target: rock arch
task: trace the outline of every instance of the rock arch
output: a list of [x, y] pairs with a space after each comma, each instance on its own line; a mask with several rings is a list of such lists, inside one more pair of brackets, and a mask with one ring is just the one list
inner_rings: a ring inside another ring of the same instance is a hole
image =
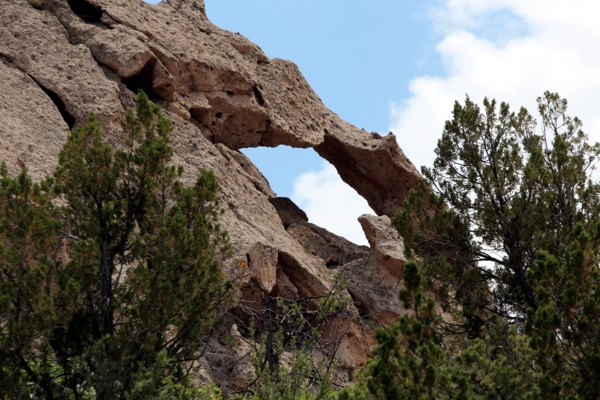
[[[363, 196], [382, 221], [383, 229], [391, 229], [386, 216], [393, 215], [410, 189], [416, 187], [420, 175], [398, 146], [392, 134], [382, 137], [359, 129], [345, 122], [324, 106], [293, 63], [278, 59], [269, 60], [259, 47], [238, 34], [219, 29], [206, 18], [202, 0], [170, 0], [152, 6], [137, 0], [82, 0], [74, 10], [70, 0], [46, 0], [46, 10], [35, 9], [25, 0], [0, 1], [0, 94], [0, 115], [17, 134], [0, 134], [0, 160], [8, 162], [11, 173], [16, 173], [23, 163], [31, 163], [35, 179], [40, 179], [53, 169], [68, 126], [49, 93], [62, 101], [65, 112], [83, 124], [90, 112], [95, 112], [103, 122], [107, 141], [118, 142], [119, 122], [125, 110], [133, 105], [134, 91], [139, 88], [149, 91], [175, 126], [170, 142], [174, 150], [174, 162], [185, 167], [187, 181], [193, 182], [200, 168], [213, 169], [220, 182], [222, 205], [227, 210], [220, 221], [230, 233], [236, 259], [243, 262], [224, 265], [225, 273], [238, 267], [251, 268], [245, 284], [258, 283], [250, 288], [266, 292], [287, 290], [309, 296], [325, 293], [330, 286], [332, 267], [372, 270], [371, 279], [381, 279], [379, 268], [385, 268], [385, 258], [394, 258], [391, 276], [397, 276], [403, 262], [402, 255], [377, 252], [377, 235], [370, 237], [371, 246], [366, 261], [357, 258], [314, 254], [288, 232], [273, 202], [275, 196], [265, 178], [239, 150], [246, 147], [286, 145], [303, 148], [311, 147], [336, 167], [342, 179]], [[354, 370], [365, 361], [372, 342], [354, 325], [339, 358], [348, 370]], [[395, 287], [378, 295], [377, 299], [390, 299], [390, 307], [371, 311], [387, 317], [401, 313]], [[400, 240], [389, 232], [382, 236], [391, 249], [400, 244]], [[370, 305], [363, 303], [373, 296], [358, 296], [361, 285], [358, 281], [353, 296], [361, 300], [363, 309], [368, 310]], [[320, 230], [302, 226], [306, 235]], [[363, 226], [375, 226], [375, 222], [364, 219]], [[23, 88], [28, 91], [28, 96], [20, 95]], [[23, 111], [32, 117], [24, 119]]]

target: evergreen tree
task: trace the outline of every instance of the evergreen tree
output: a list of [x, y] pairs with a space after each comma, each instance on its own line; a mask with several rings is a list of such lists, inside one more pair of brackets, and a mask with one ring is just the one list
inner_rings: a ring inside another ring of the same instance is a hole
[[[179, 181], [184, 169], [171, 164], [172, 150], [168, 143], [171, 124], [145, 94], [139, 93], [135, 111], [128, 111], [122, 125], [121, 149], [115, 151], [103, 141], [99, 120], [92, 113], [88, 123], [70, 134], [59, 156], [59, 165], [53, 177], [42, 183], [45, 189], [53, 188], [54, 206], [48, 193], [31, 184], [25, 170], [17, 182], [3, 173], [3, 204], [8, 208], [14, 198], [22, 198], [22, 208], [8, 210], [2, 216], [2, 233], [10, 236], [2, 243], [12, 246], [0, 254], [3, 269], [2, 285], [12, 289], [11, 296], [2, 295], [3, 353], [9, 356], [1, 368], [15, 373], [4, 384], [24, 388], [30, 392], [40, 386], [49, 398], [159, 398], [167, 393], [184, 398], [195, 394], [189, 379], [203, 353], [207, 339], [221, 319], [223, 307], [232, 297], [232, 285], [224, 279], [218, 260], [229, 253], [227, 232], [221, 229], [216, 219], [222, 212], [218, 202], [218, 184], [213, 172], [202, 170], [194, 186], [186, 187]], [[29, 343], [44, 349], [28, 352], [28, 368], [19, 358], [21, 354], [19, 332], [13, 332], [23, 314], [38, 324], [28, 327]], [[49, 308], [37, 317], [30, 308], [19, 312], [20, 295], [26, 289], [32, 300]], [[30, 277], [31, 288], [13, 280], [20, 272]], [[22, 229], [14, 231], [12, 218], [21, 220]], [[19, 251], [25, 263], [15, 264]], [[54, 256], [61, 251], [69, 253], [65, 257]], [[61, 248], [55, 243], [68, 242]]]
[[600, 226], [596, 227], [591, 235], [579, 222], [575, 228], [573, 241], [566, 252], [562, 262], [546, 251], [539, 251], [537, 259], [537, 268], [530, 270], [528, 277], [535, 285], [539, 306], [537, 310], [529, 310], [526, 327], [531, 339], [530, 344], [536, 352], [536, 360], [545, 372], [539, 383], [539, 387], [542, 397], [552, 399], [576, 398], [587, 399], [600, 399], [600, 308], [600, 272], [599, 268]]
[[[572, 241], [567, 246], [562, 262], [544, 250], [538, 251], [536, 268], [529, 269], [528, 277], [534, 288], [539, 306], [536, 310], [529, 308], [524, 332], [511, 328], [508, 334], [508, 351], [497, 346], [489, 335], [470, 341], [467, 347], [456, 353], [443, 349], [444, 344], [437, 342], [432, 325], [413, 306], [414, 314], [401, 316], [399, 323], [378, 331], [374, 356], [360, 372], [357, 385], [339, 393], [339, 399], [400, 399], [404, 398], [469, 399], [600, 399], [600, 333], [598, 329], [600, 322], [600, 272], [598, 259], [600, 248], [600, 224], [590, 234], [581, 223], [576, 223]], [[431, 300], [426, 301], [419, 295], [423, 287], [415, 289], [408, 288], [422, 309], [432, 309]], [[404, 266], [416, 271], [416, 263], [410, 262]], [[413, 272], [407, 272], [404, 276], [405, 281], [410, 281]], [[407, 293], [400, 293], [401, 298], [406, 299]]]
[[448, 328], [455, 333], [465, 332], [471, 336], [478, 336], [482, 326], [496, 315], [514, 322], [523, 322], [527, 308], [537, 309], [538, 305], [534, 289], [526, 273], [536, 266], [536, 255], [539, 249], [546, 249], [556, 257], [562, 257], [577, 221], [588, 225], [600, 211], [599, 185], [591, 180], [590, 171], [600, 152], [600, 144], [591, 145], [582, 130], [580, 121], [567, 115], [567, 102], [556, 94], [547, 92], [538, 99], [541, 133], [536, 133], [536, 120], [523, 108], [517, 113], [512, 112], [506, 102], [498, 106], [495, 101], [484, 100], [482, 110], [467, 97], [464, 106], [457, 102], [454, 107], [453, 120], [446, 122], [445, 129], [436, 149], [434, 168], [422, 168], [426, 180], [419, 192], [411, 194], [392, 222], [404, 238], [410, 253], [421, 258], [429, 289], [439, 290], [445, 310], [458, 314], [456, 320], [464, 329]]
[[54, 214], [50, 195], [38, 184], [34, 184], [24, 168], [16, 179], [8, 175], [6, 165], [2, 163], [0, 172], [0, 397], [19, 399], [44, 395], [48, 398], [58, 397], [60, 386], [55, 380], [56, 367], [52, 362], [52, 350], [47, 339], [51, 331], [69, 321], [71, 308], [77, 305], [78, 285], [61, 271], [59, 243], [55, 234], [59, 224]]
[[[599, 185], [591, 180], [591, 169], [599, 154], [600, 145], [589, 145], [578, 120], [566, 116], [566, 101], [547, 91], [538, 101], [542, 129], [539, 135], [534, 132], [535, 122], [524, 109], [515, 115], [504, 102], [498, 111], [495, 102], [484, 100], [484, 112], [467, 98], [465, 105], [455, 104], [453, 121], [448, 122], [438, 146], [434, 169], [425, 169], [421, 192], [413, 191], [392, 222], [404, 237], [408, 256], [416, 256], [425, 270], [423, 281], [428, 289], [440, 292], [446, 312], [443, 331], [461, 335], [440, 336], [431, 321], [438, 321], [432, 313], [427, 322], [419, 309], [434, 309], [422, 295], [423, 287], [415, 288], [417, 263], [411, 260], [402, 272], [409, 292], [400, 292], [400, 299], [413, 301], [413, 314], [400, 316], [400, 323], [378, 331], [374, 357], [360, 373], [357, 385], [340, 393], [340, 399], [454, 398], [469, 399], [573, 398], [594, 399], [600, 398], [600, 339], [598, 331], [600, 312], [598, 253], [600, 248], [600, 227], [596, 223], [600, 204]], [[447, 320], [450, 313], [456, 321]]]
[[435, 328], [439, 321], [435, 314], [435, 302], [431, 297], [424, 294], [422, 282], [422, 274], [414, 260], [410, 260], [403, 268], [403, 282], [407, 288], [400, 291], [399, 296], [404, 305], [411, 313], [400, 316], [398, 323], [383, 329], [378, 329], [375, 336], [377, 344], [373, 352], [374, 358], [362, 373], [368, 376], [366, 386], [375, 399], [410, 399], [435, 398], [439, 395], [436, 382], [439, 378], [438, 373], [439, 367], [444, 360], [444, 354], [440, 346], [433, 340]]
[[340, 392], [338, 398], [344, 400], [383, 399], [387, 400], [410, 399], [518, 399], [535, 398], [538, 394], [536, 384], [542, 376], [541, 369], [535, 367], [533, 351], [528, 347], [528, 339], [511, 331], [509, 335], [512, 351], [506, 355], [493, 345], [489, 336], [474, 340], [466, 348], [455, 354], [444, 347], [435, 334], [435, 325], [440, 321], [435, 316], [435, 303], [432, 298], [424, 295], [421, 272], [413, 259], [404, 266], [403, 276], [407, 289], [400, 292], [399, 297], [413, 312], [400, 316], [399, 323], [378, 330], [376, 334], [377, 344], [373, 351], [373, 357], [359, 373], [357, 384]]

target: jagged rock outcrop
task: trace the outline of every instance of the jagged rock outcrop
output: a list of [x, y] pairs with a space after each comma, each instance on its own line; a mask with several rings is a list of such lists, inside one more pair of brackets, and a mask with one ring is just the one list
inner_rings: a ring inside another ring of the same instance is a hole
[[47, 6], [51, 11], [24, 12], [23, 7], [31, 8], [26, 0], [2, 1], [1, 53], [45, 88], [54, 93], [64, 102], [66, 112], [82, 122], [92, 110], [108, 121], [117, 122], [123, 111], [119, 99], [121, 82], [133, 90], [141, 88], [163, 99], [165, 107], [175, 111], [178, 116], [191, 121], [212, 141], [222, 143], [233, 149], [258, 146], [276, 146], [282, 144], [298, 147], [312, 147], [335, 166], [343, 179], [364, 197], [378, 214], [393, 215], [410, 187], [414, 187], [419, 175], [415, 168], [403, 154], [392, 135], [383, 137], [360, 130], [341, 120], [323, 105], [293, 63], [279, 59], [269, 60], [257, 46], [239, 35], [215, 27], [205, 16], [202, 1], [177, 0], [151, 5], [135, 0], [124, 1], [106, 0], [47, 0]]
[[402, 279], [402, 268], [406, 262], [403, 252], [404, 245], [402, 240], [390, 225], [390, 219], [386, 216], [377, 217], [368, 215], [362, 215], [359, 220], [371, 247], [370, 251], [367, 257], [356, 260], [344, 265], [340, 269], [341, 273], [349, 278], [348, 289], [361, 313], [361, 315], [384, 326], [397, 322], [397, 316], [407, 312], [398, 298], [398, 291], [405, 288]]
[[[276, 198], [264, 176], [240, 150], [246, 147], [287, 145], [314, 149], [335, 166], [343, 180], [356, 189], [379, 215], [392, 215], [420, 177], [391, 134], [384, 137], [355, 128], [326, 108], [293, 63], [278, 59], [269, 59], [258, 46], [238, 34], [217, 28], [207, 18], [202, 0], [170, 0], [152, 6], [139, 0], [46, 0], [44, 9], [36, 9], [26, 0], [0, 0], [0, 158], [14, 175], [26, 164], [36, 180], [52, 172], [57, 162], [57, 156], [70, 128], [85, 122], [92, 111], [102, 120], [107, 143], [119, 144], [120, 119], [134, 103], [135, 92], [143, 88], [173, 122], [174, 130], [171, 137], [175, 163], [184, 166], [187, 183], [193, 182], [200, 168], [213, 169], [220, 183], [222, 204], [226, 211], [220, 221], [230, 234], [235, 258], [223, 266], [225, 273], [241, 277], [242, 295], [248, 306], [258, 309], [260, 297], [267, 294], [289, 298], [319, 296], [326, 292], [336, 269], [350, 277], [349, 291], [360, 307], [351, 312], [369, 322], [388, 323], [400, 313], [396, 293], [401, 284], [398, 274], [404, 262], [401, 243], [385, 218], [362, 217], [361, 222], [372, 247], [358, 246], [309, 222], [305, 214], [288, 200]], [[373, 342], [368, 329], [355, 322], [345, 324], [337, 357], [350, 375], [363, 363]]]
[[269, 200], [276, 210], [287, 232], [299, 242], [307, 252], [322, 259], [330, 269], [334, 269], [349, 262], [365, 257], [369, 252], [369, 248], [365, 246], [359, 246], [318, 226], [308, 222], [308, 218], [302, 210], [288, 198], [277, 197]]

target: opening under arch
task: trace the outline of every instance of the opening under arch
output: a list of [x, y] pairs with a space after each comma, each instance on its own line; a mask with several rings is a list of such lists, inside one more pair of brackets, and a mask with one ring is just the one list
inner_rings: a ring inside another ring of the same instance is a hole
[[288, 197], [307, 214], [309, 221], [357, 244], [369, 245], [357, 218], [364, 213], [375, 214], [364, 199], [352, 188], [342, 181], [334, 167], [321, 157], [312, 149], [300, 149], [282, 145], [275, 148], [262, 147], [254, 148], [246, 148], [241, 150], [257, 167], [262, 174], [266, 177], [273, 191], [280, 197]]

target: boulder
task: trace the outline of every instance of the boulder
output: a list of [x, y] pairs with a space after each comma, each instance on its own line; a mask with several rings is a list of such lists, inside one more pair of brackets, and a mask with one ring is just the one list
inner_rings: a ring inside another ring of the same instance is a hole
[[140, 72], [149, 61], [155, 57], [149, 48], [143, 41], [138, 38], [133, 36], [126, 31], [118, 29], [112, 30], [104, 30], [98, 33], [86, 43], [96, 60], [112, 69], [122, 78], [128, 78]]
[[358, 218], [369, 243], [371, 249], [370, 256], [374, 258], [380, 266], [396, 279], [402, 279], [402, 268], [407, 261], [404, 254], [404, 242], [397, 232], [391, 225], [390, 218], [384, 215], [378, 217], [366, 214]]
[[371, 247], [368, 256], [351, 262], [340, 267], [340, 272], [349, 279], [348, 288], [362, 317], [372, 320], [383, 326], [397, 322], [398, 316], [407, 312], [398, 297], [399, 290], [405, 288], [402, 278], [402, 268], [406, 261], [403, 251], [403, 241], [391, 226], [389, 218], [385, 216], [378, 217], [369, 215], [362, 215], [359, 220]]
[[253, 280], [264, 294], [270, 294], [276, 283], [276, 272], [278, 257], [278, 250], [272, 247], [258, 242], [249, 250], [247, 255], [248, 261], [248, 271], [250, 274], [250, 280]]

